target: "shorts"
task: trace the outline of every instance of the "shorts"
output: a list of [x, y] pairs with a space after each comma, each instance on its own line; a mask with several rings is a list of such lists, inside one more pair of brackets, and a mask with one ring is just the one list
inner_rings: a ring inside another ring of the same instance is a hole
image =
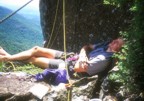
[[55, 58], [56, 59], [60, 59], [60, 58], [64, 53], [64, 52], [56, 50], [54, 51], [56, 51]]
[[65, 61], [61, 59], [50, 59], [49, 62], [49, 68], [53, 69], [62, 68], [62, 67], [65, 68]]
[[54, 69], [56, 69], [63, 66], [64, 67], [65, 67], [65, 63], [64, 60], [60, 59], [64, 52], [55, 50], [56, 51], [55, 58], [56, 59], [49, 59], [48, 64], [49, 64], [49, 68]]

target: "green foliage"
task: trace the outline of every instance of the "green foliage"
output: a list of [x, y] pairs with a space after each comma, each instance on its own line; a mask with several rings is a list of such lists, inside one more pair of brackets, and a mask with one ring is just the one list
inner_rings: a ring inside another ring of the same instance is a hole
[[131, 11], [135, 12], [137, 8], [136, 7], [135, 5], [131, 7], [130, 10]]
[[144, 40], [143, 41], [144, 37], [144, 17], [143, 13], [144, 9], [144, 1], [142, 0], [138, 0], [140, 1], [136, 1], [135, 6], [136, 4], [135, 16], [134, 20], [133, 25], [129, 34], [129, 57], [128, 57], [131, 61], [130, 60], [129, 65], [131, 68], [131, 75], [135, 82], [135, 83], [139, 88], [137, 89], [141, 90], [139, 91], [144, 90], [143, 85], [144, 87], [144, 79], [143, 81], [144, 75], [144, 58], [143, 60], [144, 52], [144, 44], [143, 46]]
[[[12, 54], [17, 53], [24, 50], [28, 49], [36, 45], [41, 46], [42, 46], [42, 41], [43, 41], [41, 29], [39, 22], [38, 22], [31, 20], [28, 19], [18, 14], [16, 14], [14, 15], [2, 23], [0, 25], [0, 37], [1, 41], [0, 42], [0, 46], [1, 46], [8, 52]], [[0, 7], [0, 19], [1, 19], [7, 16], [7, 15], [12, 13], [12, 11], [3, 7]]]
[[2, 71], [3, 66], [3, 62], [0, 62], [0, 71]]
[[25, 72], [29, 74], [35, 74], [39, 73], [43, 71], [43, 69], [41, 69], [31, 64], [25, 64], [27, 65], [17, 67], [15, 70], [16, 71], [21, 71]]
[[[117, 65], [119, 69], [119, 71], [111, 74], [110, 77], [110, 79], [115, 80], [119, 80], [119, 82], [123, 83], [128, 92], [139, 93], [144, 90], [143, 85], [144, 87], [144, 58], [143, 60], [144, 52], [144, 44], [143, 46], [144, 40], [143, 41], [144, 37], [144, 17], [143, 13], [144, 9], [144, 1], [142, 0], [138, 0], [140, 1], [135, 1], [135, 2], [131, 9], [130, 10], [135, 13], [133, 20], [133, 22], [128, 31], [122, 32], [119, 33], [123, 36], [126, 41], [126, 42], [123, 48], [120, 53], [115, 54], [115, 57], [118, 58], [118, 62]], [[119, 0], [114, 0], [117, 1]]]
[[[28, 49], [36, 45], [41, 46], [42, 46], [42, 41], [43, 41], [41, 29], [39, 22], [38, 23], [39, 19], [36, 17], [31, 15], [34, 19], [29, 20], [29, 19], [26, 18], [19, 14], [16, 14], [14, 15], [0, 24], [0, 46], [2, 46], [8, 53], [13, 54], [17, 53], [24, 50]], [[35, 74], [42, 71], [42, 69], [38, 68], [31, 64], [19, 65], [16, 64], [12, 62], [5, 63], [3, 62], [1, 63], [0, 64], [0, 71], [3, 72], [19, 71], [23, 71], [30, 74]], [[0, 21], [8, 15], [14, 12], [6, 8], [0, 6]]]
[[122, 6], [122, 5], [128, 1], [130, 0], [104, 0], [104, 4], [107, 4], [114, 5], [118, 7]]
[[129, 81], [129, 75], [130, 73], [129, 68], [127, 68], [128, 63], [127, 65], [128, 62], [127, 58], [128, 54], [127, 51], [128, 53], [128, 47], [126, 42], [125, 44], [122, 48], [120, 52], [114, 54], [114, 58], [118, 59], [118, 63], [117, 61], [116, 66], [118, 67], [119, 71], [115, 72], [110, 75], [110, 79], [115, 80], [115, 81], [120, 80], [118, 82], [122, 83], [126, 86], [129, 86], [127, 84]]
[[21, 71], [25, 72], [29, 74], [34, 74], [32, 75], [39, 73], [43, 71], [43, 69], [37, 67], [32, 64], [25, 64], [18, 62], [1, 62], [0, 67], [0, 72], [12, 72]]

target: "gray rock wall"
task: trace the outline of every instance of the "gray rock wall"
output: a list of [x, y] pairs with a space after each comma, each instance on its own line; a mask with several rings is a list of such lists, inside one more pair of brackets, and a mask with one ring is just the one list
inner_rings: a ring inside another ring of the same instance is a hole
[[[132, 15], [128, 10], [128, 3], [122, 8], [118, 8], [114, 6], [110, 5], [103, 4], [103, 0], [65, 0], [65, 5], [66, 5], [65, 9], [66, 31], [66, 36], [67, 50], [70, 51], [78, 51], [82, 46], [83, 45], [87, 43], [92, 43], [96, 41], [97, 40], [104, 40], [116, 38], [119, 34], [119, 31], [127, 29], [129, 24], [131, 23], [131, 19]], [[40, 6], [41, 24], [43, 32], [44, 37], [47, 42], [46, 41], [45, 47], [53, 48], [56, 49], [63, 50], [63, 21], [62, 16], [63, 8], [62, 10], [63, 0], [40, 0]], [[48, 42], [52, 33], [53, 33], [49, 45], [47, 45]], [[55, 23], [55, 27], [53, 28], [54, 23]], [[57, 11], [57, 15], [56, 17], [56, 13]], [[58, 8], [58, 9], [55, 8], [59, 7]], [[53, 19], [57, 18], [56, 19], [56, 20]]]
[[62, 83], [56, 86], [52, 85], [47, 84], [49, 83], [43, 82], [36, 82], [33, 76], [31, 75], [29, 75], [23, 72], [10, 72], [8, 73], [0, 72], [0, 101], [67, 101], [67, 99], [71, 97], [71, 100], [74, 101], [83, 101], [87, 99], [87, 101], [92, 97], [92, 92], [97, 80], [97, 76], [95, 76], [87, 78], [82, 78], [78, 80], [73, 80], [74, 84], [73, 82], [74, 87], [71, 90], [71, 95], [72, 96], [68, 97], [68, 89], [64, 86], [66, 85]]

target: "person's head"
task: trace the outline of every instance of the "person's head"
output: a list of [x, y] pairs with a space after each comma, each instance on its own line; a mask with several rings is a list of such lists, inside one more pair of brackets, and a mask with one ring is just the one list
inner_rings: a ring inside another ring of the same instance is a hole
[[114, 52], [118, 52], [121, 48], [124, 43], [124, 40], [122, 38], [118, 38], [114, 40], [110, 43], [108, 44], [110, 45], [108, 45], [111, 51]]

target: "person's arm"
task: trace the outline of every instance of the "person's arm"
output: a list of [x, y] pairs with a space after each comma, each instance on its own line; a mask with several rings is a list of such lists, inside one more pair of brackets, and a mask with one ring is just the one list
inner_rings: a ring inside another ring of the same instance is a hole
[[88, 45], [86, 45], [81, 49], [79, 54], [79, 58], [74, 67], [74, 71], [77, 72], [86, 72], [86, 71], [88, 67], [88, 61], [87, 52], [93, 50], [94, 49], [94, 45], [90, 44]]

